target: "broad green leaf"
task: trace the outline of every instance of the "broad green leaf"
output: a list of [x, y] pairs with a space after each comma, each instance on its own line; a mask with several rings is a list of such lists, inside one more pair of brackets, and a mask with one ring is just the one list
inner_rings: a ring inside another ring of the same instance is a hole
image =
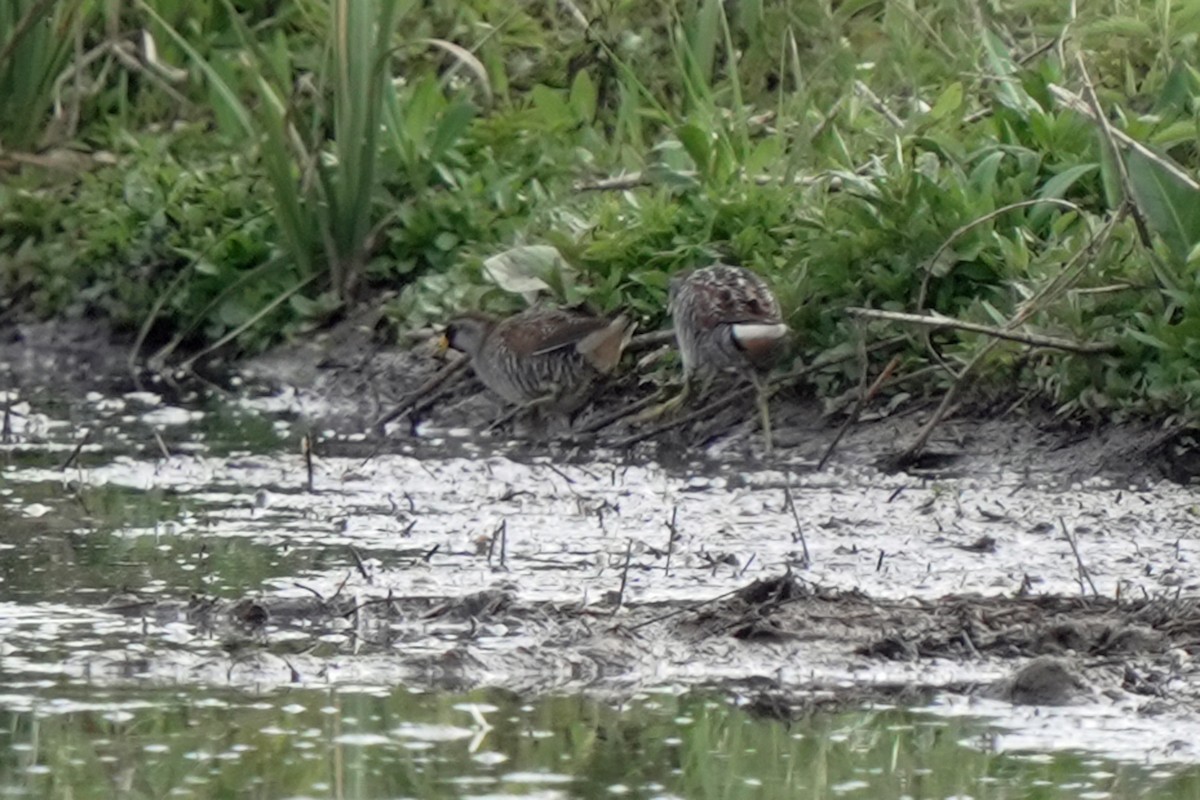
[[1116, 159], [1120, 156], [1113, 152], [1107, 139], [1100, 130], [1096, 130], [1096, 136], [1101, 156], [1101, 177], [1108, 209], [1115, 209], [1119, 207], [1125, 198], [1120, 175], [1120, 166]]
[[1183, 264], [1191, 250], [1200, 240], [1200, 190], [1188, 185], [1178, 176], [1173, 174], [1161, 164], [1132, 149], [1128, 152], [1126, 162], [1135, 199], [1147, 222], [1164, 241], [1178, 263]]
[[1158, 148], [1167, 149], [1180, 144], [1194, 142], [1196, 138], [1196, 122], [1190, 118], [1185, 120], [1178, 120], [1162, 128], [1151, 135], [1148, 142]]
[[763, 19], [763, 0], [741, 0], [736, 5], [737, 22], [740, 30], [745, 33], [749, 41], [757, 41], [759, 32]]
[[955, 81], [942, 92], [927, 115], [930, 120], [935, 121], [945, 118], [956, 111], [962, 106], [963, 98], [963, 83]]
[[484, 270], [496, 285], [508, 292], [523, 295], [528, 302], [532, 302], [539, 292], [552, 290], [553, 285], [561, 286], [575, 277], [575, 273], [556, 248], [546, 245], [527, 245], [515, 247], [486, 259], [483, 264]]
[[1173, 66], [1156, 98], [1154, 107], [1155, 111], [1167, 117], [1183, 114], [1190, 116], [1189, 107], [1194, 96], [1200, 92], [1200, 85], [1194, 70], [1181, 60]]
[[458, 142], [476, 116], [476, 110], [474, 106], [465, 102], [455, 104], [446, 109], [436, 129], [430, 149], [430, 158], [437, 161], [451, 148]]
[[698, 73], [697, 77], [702, 86], [708, 86], [712, 80], [712, 72], [715, 61], [717, 40], [720, 29], [720, 19], [723, 12], [722, 0], [704, 0], [698, 12], [690, 42], [691, 54]]
[[782, 161], [784, 144], [780, 137], [768, 137], [757, 143], [746, 161], [746, 172], [752, 175], [769, 171]]

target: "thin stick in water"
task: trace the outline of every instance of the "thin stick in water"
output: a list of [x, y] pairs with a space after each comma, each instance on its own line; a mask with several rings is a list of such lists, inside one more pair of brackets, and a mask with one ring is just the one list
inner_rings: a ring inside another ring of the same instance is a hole
[[313, 494], [314, 488], [313, 446], [312, 433], [306, 433], [302, 440], [302, 450], [305, 458], [306, 474], [306, 491]]
[[500, 558], [499, 562], [502, 569], [506, 568], [507, 529], [507, 521], [505, 520], [501, 522], [500, 537]]
[[372, 577], [369, 573], [361, 556], [357, 549], [351, 545], [349, 549], [358, 570], [363, 579], [369, 584], [373, 583]]
[[1099, 593], [1082, 559], [1075, 540], [1065, 523], [1065, 521], [1061, 515], [1059, 521], [1065, 538], [1069, 544], [1073, 553], [1077, 563], [1078, 577], [1077, 579], [1081, 588], [1081, 594], [1086, 595], [1084, 581], [1094, 594], [1099, 597]]
[[620, 585], [616, 602], [612, 613], [614, 615], [622, 608], [624, 600], [624, 595], [627, 584], [627, 580], [632, 556], [632, 538], [627, 540], [627, 547], [625, 560]]
[[64, 472], [72, 466], [78, 458], [83, 448], [90, 440], [93, 431], [89, 430], [85, 430], [84, 435], [79, 441], [69, 456], [58, 469]]
[[673, 550], [673, 545], [677, 535], [677, 520], [678, 504], [674, 505], [671, 518], [667, 525], [669, 533], [664, 571], [665, 575], [670, 576], [670, 567]]
[[789, 483], [784, 487], [786, 502], [792, 514], [796, 527], [796, 532], [793, 536], [793, 542], [798, 541], [802, 546], [802, 550], [805, 568], [810, 566], [812, 562], [801, 522], [799, 518], [794, 499]]

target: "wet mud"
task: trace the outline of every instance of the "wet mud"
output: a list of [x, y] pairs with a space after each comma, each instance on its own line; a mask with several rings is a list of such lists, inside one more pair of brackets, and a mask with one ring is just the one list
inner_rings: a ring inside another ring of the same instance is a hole
[[[477, 434], [501, 409], [468, 377], [435, 402], [383, 427], [374, 424], [443, 367], [420, 343], [406, 350], [373, 346], [365, 323], [249, 363], [238, 378], [194, 397], [150, 383], [85, 338], [28, 332], [0, 347], [0, 374], [18, 375], [6, 395], [11, 453], [27, 458], [5, 469], [0, 519], [21, 527], [0, 613], [5, 669], [18, 673], [85, 676], [94, 681], [239, 685], [404, 685], [455, 690], [494, 685], [529, 694], [580, 690], [620, 697], [657, 685], [718, 687], [741, 695], [757, 713], [787, 719], [833, 706], [868, 703], [911, 705], [1004, 719], [1048, 747], [1083, 718], [1097, 722], [1094, 740], [1075, 734], [1081, 746], [1127, 755], [1152, 746], [1186, 760], [1200, 757], [1177, 741], [1200, 728], [1200, 609], [1190, 435], [1155, 424], [1068, 425], [1036, 410], [994, 415], [985, 405], [944, 422], [925, 460], [901, 472], [880, 467], [931, 411], [920, 403], [855, 425], [823, 471], [816, 468], [841, 424], [798, 388], [773, 401], [776, 452], [764, 454], [752, 402], [626, 447], [637, 426], [624, 422], [586, 439], [518, 428]], [[78, 554], [90, 536], [113, 548], [144, 541], [152, 553], [63, 587], [21, 583], [23, 566], [40, 563], [46, 548]], [[107, 503], [156, 501], [152, 522], [97, 523], [99, 494]], [[214, 421], [228, 415], [266, 421], [277, 444], [250, 446]], [[624, 401], [618, 384], [577, 425]], [[1075, 709], [1075, 716], [1023, 717], [1025, 707]], [[60, 353], [53, 369], [38, 368], [38, 349]], [[1127, 739], [1100, 731], [1119, 720]]]

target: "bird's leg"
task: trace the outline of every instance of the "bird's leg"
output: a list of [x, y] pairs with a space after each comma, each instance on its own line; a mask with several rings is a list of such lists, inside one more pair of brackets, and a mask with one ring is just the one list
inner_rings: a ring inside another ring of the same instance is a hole
[[692, 386], [693, 380], [690, 376], [685, 378], [681, 389], [677, 395], [666, 401], [652, 406], [637, 414], [634, 418], [635, 422], [642, 423], [649, 422], [670, 414], [676, 413], [684, 404], [692, 393]]
[[773, 442], [769, 411], [769, 398], [766, 385], [757, 371], [752, 371], [750, 375], [756, 394], [756, 401], [759, 408], [761, 423], [764, 437], [765, 453], [771, 455], [773, 448]]

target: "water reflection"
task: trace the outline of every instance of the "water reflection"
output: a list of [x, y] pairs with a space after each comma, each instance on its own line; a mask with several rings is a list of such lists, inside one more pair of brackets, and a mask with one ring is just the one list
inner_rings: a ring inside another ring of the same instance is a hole
[[256, 697], [223, 692], [181, 691], [168, 698], [154, 693], [91, 691], [84, 687], [55, 686], [5, 694], [0, 719], [0, 796], [109, 797], [296, 797], [549, 798], [618, 796], [642, 798], [947, 797], [1034, 797], [1041, 798], [1200, 797], [1200, 772], [1169, 773], [1068, 753], [1036, 757], [992, 752], [987, 728], [967, 718], [938, 719], [892, 708], [824, 715], [791, 724], [751, 716], [730, 701], [699, 693], [643, 695], [618, 705], [578, 696], [550, 697], [531, 702], [501, 691], [483, 690], [466, 695], [422, 694], [401, 690], [282, 691]]

